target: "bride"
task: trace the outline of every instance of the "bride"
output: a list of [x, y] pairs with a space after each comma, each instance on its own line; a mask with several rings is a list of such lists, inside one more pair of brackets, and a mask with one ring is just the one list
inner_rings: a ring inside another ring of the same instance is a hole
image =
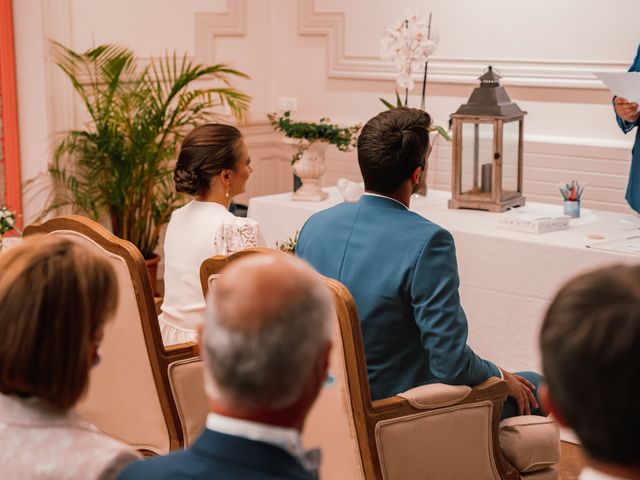
[[239, 130], [232, 126], [221, 124], [206, 124], [193, 129], [183, 141], [174, 173], [176, 190], [194, 197], [189, 203], [173, 212], [167, 228], [164, 246], [165, 274], [165, 294], [159, 318], [164, 345], [169, 345], [196, 340], [196, 330], [202, 321], [205, 308], [205, 300], [202, 293], [199, 277], [200, 264], [206, 259], [215, 255], [228, 255], [236, 251], [255, 246], [264, 246], [265, 242], [259, 226], [254, 220], [236, 217], [229, 212], [229, 205], [234, 196], [244, 192], [247, 181], [252, 171], [250, 164], [251, 160], [247, 146]]

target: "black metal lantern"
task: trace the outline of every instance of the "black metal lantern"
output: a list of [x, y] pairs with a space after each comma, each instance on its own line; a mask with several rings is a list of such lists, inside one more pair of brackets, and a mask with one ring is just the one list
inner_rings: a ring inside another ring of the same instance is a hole
[[525, 205], [525, 198], [522, 194], [523, 120], [526, 113], [511, 101], [505, 89], [499, 83], [500, 76], [489, 66], [487, 71], [479, 78], [480, 86], [473, 91], [467, 104], [462, 105], [452, 116], [453, 146], [452, 171], [452, 197], [449, 203], [449, 208], [467, 208], [501, 212], [511, 207]]

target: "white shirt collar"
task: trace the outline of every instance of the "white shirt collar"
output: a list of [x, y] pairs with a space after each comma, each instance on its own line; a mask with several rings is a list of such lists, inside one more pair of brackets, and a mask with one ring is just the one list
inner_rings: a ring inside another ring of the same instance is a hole
[[366, 192], [362, 195], [374, 196], [383, 198], [394, 201], [395, 202], [401, 205], [406, 209], [408, 210], [408, 207], [401, 202], [393, 198], [389, 197], [385, 195], [370, 192]]
[[221, 433], [266, 443], [282, 448], [298, 460], [305, 466], [307, 466], [307, 459], [305, 455], [305, 451], [302, 445], [301, 434], [297, 429], [282, 427], [235, 418], [225, 416], [210, 412], [207, 417], [206, 422], [206, 427], [211, 430]]
[[584, 468], [579, 476], [579, 480], [625, 480], [624, 478], [610, 475], [600, 471], [594, 469], [589, 467]]

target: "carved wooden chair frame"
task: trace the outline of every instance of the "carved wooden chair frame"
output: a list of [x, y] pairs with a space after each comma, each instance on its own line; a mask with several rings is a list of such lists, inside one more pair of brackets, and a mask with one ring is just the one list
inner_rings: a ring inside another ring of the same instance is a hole
[[[170, 451], [185, 447], [185, 434], [181, 425], [175, 400], [172, 394], [168, 372], [169, 365], [175, 362], [199, 356], [197, 345], [192, 342], [164, 347], [157, 317], [156, 306], [146, 265], [141, 253], [132, 243], [117, 237], [100, 225], [85, 217], [69, 214], [27, 226], [24, 231], [25, 236], [37, 234], [49, 234], [59, 231], [72, 231], [83, 235], [95, 242], [107, 251], [122, 258], [129, 269], [141, 320], [144, 338], [157, 392], [169, 435]], [[141, 451], [146, 455], [155, 455], [155, 452]]]

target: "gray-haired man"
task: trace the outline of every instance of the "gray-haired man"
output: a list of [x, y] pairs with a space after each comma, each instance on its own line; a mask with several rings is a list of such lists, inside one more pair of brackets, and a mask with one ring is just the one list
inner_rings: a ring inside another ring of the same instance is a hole
[[326, 377], [330, 347], [330, 320], [333, 314], [333, 306], [327, 289], [315, 272], [302, 261], [285, 254], [253, 255], [239, 260], [226, 268], [210, 298], [210, 308], [201, 338], [201, 343], [206, 365], [206, 387], [211, 410], [203, 433], [188, 450], [133, 464], [121, 474], [121, 479], [166, 479], [173, 478], [196, 479], [295, 479], [306, 480], [314, 478], [317, 465], [310, 465], [302, 449], [300, 434], [306, 417]]

